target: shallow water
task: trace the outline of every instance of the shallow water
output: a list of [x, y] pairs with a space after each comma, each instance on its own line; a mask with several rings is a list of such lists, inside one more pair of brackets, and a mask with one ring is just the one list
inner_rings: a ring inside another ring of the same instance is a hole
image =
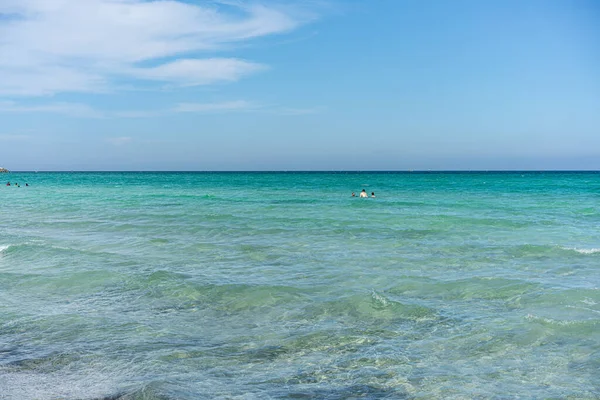
[[[0, 188], [0, 399], [309, 399], [387, 398], [392, 399], [497, 399], [520, 398], [600, 399], [600, 173], [515, 173], [14, 173], [1, 177], [21, 185]], [[363, 188], [376, 193], [376, 199], [351, 198]]]

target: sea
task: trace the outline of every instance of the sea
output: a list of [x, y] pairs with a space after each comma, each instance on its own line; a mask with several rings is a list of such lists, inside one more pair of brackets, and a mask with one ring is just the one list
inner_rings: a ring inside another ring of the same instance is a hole
[[[52, 172], [0, 174], [0, 399], [13, 400], [366, 399], [600, 399], [600, 173], [596, 172]], [[369, 198], [357, 197], [364, 188]]]

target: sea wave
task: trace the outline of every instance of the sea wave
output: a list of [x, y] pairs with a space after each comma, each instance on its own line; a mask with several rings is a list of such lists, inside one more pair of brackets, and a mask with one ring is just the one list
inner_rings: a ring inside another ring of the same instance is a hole
[[410, 296], [414, 298], [421, 298], [453, 300], [492, 300], [507, 301], [519, 298], [527, 293], [538, 290], [541, 286], [537, 283], [516, 279], [510, 279], [498, 277], [474, 277], [462, 279], [446, 281], [414, 277], [405, 277], [403, 281], [398, 283], [390, 288], [388, 292], [398, 296]]
[[574, 251], [580, 254], [587, 254], [585, 255], [600, 253], [600, 248], [588, 248], [590, 249], [582, 248], [572, 248], [562, 247], [563, 250], [567, 250]]
[[576, 253], [584, 255], [588, 255], [600, 253], [600, 248], [589, 248], [569, 247], [550, 244], [543, 245], [535, 244], [524, 244], [520, 245], [514, 246], [508, 250], [511, 255], [518, 257], [547, 257], [564, 256], [570, 254]]
[[565, 327], [571, 327], [596, 328], [600, 324], [600, 320], [595, 319], [591, 319], [579, 320], [575, 319], [569, 320], [552, 318], [536, 315], [530, 313], [526, 316], [526, 320], [539, 323], [550, 326]]
[[[44, 372], [34, 369], [22, 368], [16, 364], [0, 369], [5, 381], [0, 383], [0, 399], [52, 399], [56, 398], [67, 399], [112, 400], [131, 400], [135, 399], [162, 400], [167, 398], [149, 389], [144, 388], [136, 390], [131, 388], [128, 394], [113, 388], [133, 386], [126, 381], [124, 368], [116, 367], [114, 372], [83, 369], [82, 373], [65, 373], [64, 368], [56, 371]], [[35, 363], [36, 359], [30, 361]]]

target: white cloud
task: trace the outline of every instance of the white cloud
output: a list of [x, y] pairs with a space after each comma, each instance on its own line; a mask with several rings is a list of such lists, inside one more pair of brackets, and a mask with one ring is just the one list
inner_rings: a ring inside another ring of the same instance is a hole
[[160, 81], [176, 85], [200, 85], [223, 81], [234, 81], [246, 75], [266, 68], [259, 63], [231, 58], [207, 57], [224, 46], [267, 35], [290, 31], [303, 22], [302, 17], [294, 17], [289, 9], [245, 4], [238, 2], [223, 9], [217, 2], [188, 3], [178, 0], [147, 1], [143, 0], [0, 0], [0, 13], [5, 15], [0, 20], [0, 95], [44, 95], [65, 92], [100, 92], [114, 90], [117, 79], [121, 82], [125, 79]]

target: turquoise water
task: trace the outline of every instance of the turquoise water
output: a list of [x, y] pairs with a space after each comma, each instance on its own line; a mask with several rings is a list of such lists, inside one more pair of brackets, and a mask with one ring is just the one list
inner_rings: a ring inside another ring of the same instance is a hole
[[[0, 399], [498, 399], [600, 399], [600, 173], [11, 173], [0, 177], [22, 186], [0, 186]], [[349, 195], [364, 188], [378, 197], [359, 200]]]

